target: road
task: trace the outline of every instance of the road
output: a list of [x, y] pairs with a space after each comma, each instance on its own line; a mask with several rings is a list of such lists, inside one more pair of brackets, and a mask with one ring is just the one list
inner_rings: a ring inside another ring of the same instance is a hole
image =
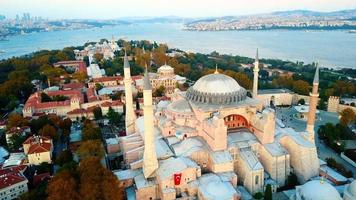
[[[293, 108], [277, 108], [276, 113], [278, 118], [280, 119], [284, 119], [283, 121], [286, 126], [294, 128], [297, 131], [304, 131], [306, 128], [306, 121], [295, 118], [294, 115], [298, 112]], [[353, 177], [356, 178], [356, 168], [349, 164], [349, 163], [342, 159], [340, 155], [333, 150], [327, 146], [316, 136], [315, 135], [315, 140], [318, 151], [318, 157], [325, 161], [325, 159], [330, 157], [334, 158], [337, 162], [342, 164], [344, 166], [349, 170], [353, 172]], [[316, 133], [319, 128], [319, 126], [324, 124], [328, 122], [333, 123], [338, 123], [339, 119], [339, 117], [337, 113], [332, 113], [324, 111], [320, 111], [318, 115], [315, 127]]]

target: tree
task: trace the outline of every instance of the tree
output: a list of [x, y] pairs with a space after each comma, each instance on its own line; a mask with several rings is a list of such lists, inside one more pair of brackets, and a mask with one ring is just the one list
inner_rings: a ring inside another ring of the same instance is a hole
[[298, 100], [298, 104], [303, 105], [305, 105], [305, 100], [302, 98]]
[[107, 118], [109, 119], [109, 123], [112, 125], [116, 125], [119, 124], [120, 120], [120, 115], [119, 113], [114, 111], [110, 106], [109, 109], [109, 110], [107, 114]]
[[153, 96], [156, 97], [160, 97], [164, 95], [165, 93], [165, 87], [162, 85], [154, 91]]
[[25, 126], [29, 124], [28, 120], [22, 117], [21, 115], [17, 114], [11, 114], [8, 119], [8, 120], [7, 128], [8, 130], [14, 127], [20, 127]]
[[84, 141], [87, 140], [94, 140], [101, 139], [101, 133], [100, 128], [94, 126], [94, 124], [89, 120], [84, 123], [84, 126], [82, 130], [82, 138]]
[[309, 91], [309, 83], [305, 81], [302, 80], [298, 80], [293, 83], [293, 88], [294, 92], [295, 92], [302, 95], [308, 95]]
[[102, 89], [103, 87], [100, 83], [96, 83], [95, 86], [96, 91], [98, 91]]
[[77, 80], [82, 83], [86, 83], [85, 82], [88, 77], [86, 73], [82, 72], [77, 72], [73, 74], [72, 77], [72, 78]]
[[47, 136], [55, 140], [59, 139], [59, 136], [56, 130], [52, 125], [47, 124], [39, 131], [39, 135], [46, 136]]
[[80, 197], [77, 191], [78, 191], [78, 186], [76, 181], [72, 175], [69, 171], [62, 171], [53, 178], [49, 183], [47, 190], [48, 196], [48, 200], [64, 200], [62, 199], [71, 200], [78, 200], [81, 198]]
[[55, 160], [56, 164], [57, 164], [61, 166], [63, 166], [63, 165], [72, 161], [73, 161], [73, 156], [70, 150], [65, 150], [61, 152], [60, 152], [56, 158], [56, 162]]
[[26, 136], [20, 135], [22, 134], [15, 134], [17, 133], [13, 134], [9, 139], [9, 146], [8, 146], [11, 151], [15, 151], [19, 149], [21, 147], [22, 147], [23, 142], [26, 140]]
[[71, 130], [72, 122], [70, 118], [66, 118], [63, 120], [61, 120], [58, 126], [63, 130], [67, 130], [69, 131]]
[[89, 57], [88, 56], [84, 56], [83, 59], [83, 60], [86, 64], [86, 66], [89, 66], [90, 65], [89, 61]]
[[352, 108], [347, 108], [343, 110], [342, 110], [340, 114], [341, 116], [340, 120], [340, 124], [341, 124], [346, 127], [347, 126], [350, 124], [355, 123], [356, 119], [356, 115]]
[[89, 140], [82, 142], [82, 143], [78, 149], [77, 152], [80, 158], [83, 159], [90, 156], [96, 156], [101, 158], [104, 154], [103, 148], [101, 143], [100, 140]]
[[49, 96], [44, 92], [42, 92], [41, 95], [41, 102], [51, 102], [52, 100], [50, 96]]
[[93, 56], [96, 61], [99, 62], [104, 58], [103, 54], [99, 53], [95, 53], [94, 56]]
[[272, 188], [270, 184], [267, 184], [265, 191], [264, 198], [264, 200], [272, 200]]
[[103, 115], [102, 114], [102, 109], [100, 107], [96, 107], [93, 109], [93, 113], [96, 120], [97, 120], [101, 119]]
[[82, 160], [79, 167], [80, 181], [80, 193], [81, 197], [85, 200], [93, 200], [97, 199], [110, 200], [124, 200], [124, 195], [123, 187], [121, 187], [118, 179], [114, 176], [112, 172], [103, 167], [100, 162], [100, 158], [91, 156], [86, 158]]

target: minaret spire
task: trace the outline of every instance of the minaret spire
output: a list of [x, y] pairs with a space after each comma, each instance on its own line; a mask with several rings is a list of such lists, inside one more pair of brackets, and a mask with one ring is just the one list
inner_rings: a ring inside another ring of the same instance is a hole
[[143, 108], [144, 114], [144, 145], [143, 166], [143, 170], [144, 176], [146, 179], [155, 176], [155, 172], [158, 167], [158, 162], [156, 153], [154, 133], [153, 113], [152, 96], [152, 87], [149, 79], [147, 67], [147, 63], [146, 66], [144, 77], [143, 90], [144, 104]]
[[253, 74], [254, 74], [253, 85], [252, 97], [255, 99], [257, 98], [258, 92], [258, 81], [259, 65], [258, 49], [257, 47], [256, 54], [254, 65]]
[[307, 129], [306, 129], [308, 136], [308, 140], [313, 143], [315, 143], [314, 138], [315, 131], [314, 128], [316, 115], [318, 100], [319, 95], [318, 91], [319, 81], [319, 66], [317, 62], [316, 67], [316, 69], [313, 82], [312, 91], [310, 94], [309, 109], [307, 120]]
[[136, 117], [133, 106], [132, 86], [132, 81], [130, 71], [130, 66], [127, 55], [126, 51], [125, 49], [124, 62], [124, 75], [125, 95], [125, 108], [126, 106], [125, 122], [126, 134], [129, 135], [134, 133], [135, 131], [135, 123]]
[[216, 63], [215, 70], [214, 74], [219, 74], [218, 69], [218, 67]]

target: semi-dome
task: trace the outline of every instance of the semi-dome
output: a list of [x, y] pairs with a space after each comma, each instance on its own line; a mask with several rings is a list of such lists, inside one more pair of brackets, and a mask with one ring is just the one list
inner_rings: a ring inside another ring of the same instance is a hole
[[245, 99], [246, 99], [246, 90], [242, 87], [232, 78], [226, 75], [215, 72], [214, 74], [206, 75], [202, 77], [191, 87], [187, 91], [186, 95], [187, 99], [196, 103], [211, 104], [231, 104], [236, 103]]
[[314, 180], [306, 183], [299, 188], [298, 189], [299, 197], [304, 200], [341, 200], [341, 197], [337, 190], [331, 185], [327, 182], [318, 180]]
[[348, 189], [350, 194], [352, 194], [352, 196], [356, 197], [356, 180], [352, 181], [353, 182], [349, 185]]

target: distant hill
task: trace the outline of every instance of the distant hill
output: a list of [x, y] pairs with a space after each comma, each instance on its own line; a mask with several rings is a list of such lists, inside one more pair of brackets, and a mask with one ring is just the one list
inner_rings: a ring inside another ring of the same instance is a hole
[[282, 11], [278, 11], [269, 13], [265, 13], [252, 15], [232, 16], [210, 17], [205, 18], [192, 21], [191, 22], [191, 23], [204, 22], [211, 22], [219, 20], [226, 21], [233, 21], [246, 18], [252, 17], [256, 18], [261, 17], [286, 17], [290, 18], [297, 17], [333, 17], [338, 18], [355, 19], [356, 21], [356, 9], [351, 9], [347, 10], [343, 10], [330, 12], [322, 12], [307, 10], [300, 10]]

